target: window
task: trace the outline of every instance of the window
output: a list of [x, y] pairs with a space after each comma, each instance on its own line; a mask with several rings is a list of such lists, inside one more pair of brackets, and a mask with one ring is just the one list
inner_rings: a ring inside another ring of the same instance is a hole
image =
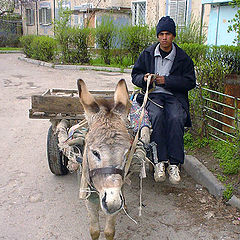
[[27, 26], [31, 26], [35, 24], [34, 9], [26, 9], [26, 24]]
[[49, 8], [40, 8], [39, 11], [39, 24], [42, 25], [50, 25], [51, 23], [51, 9]]
[[186, 21], [187, 17], [187, 0], [169, 0], [168, 11], [168, 15], [175, 21], [176, 25], [181, 28], [181, 27], [185, 26]]
[[146, 15], [145, 17], [146, 13], [146, 2], [132, 2], [132, 24], [135, 25], [144, 25], [146, 23], [145, 21]]

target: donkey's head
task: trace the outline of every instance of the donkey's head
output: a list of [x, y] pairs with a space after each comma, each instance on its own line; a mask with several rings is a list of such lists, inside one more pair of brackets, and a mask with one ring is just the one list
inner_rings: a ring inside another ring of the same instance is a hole
[[120, 80], [117, 85], [114, 95], [114, 100], [110, 102], [103, 99], [100, 101], [95, 99], [88, 90], [83, 80], [78, 80], [78, 85], [80, 101], [84, 108], [89, 127], [89, 131], [85, 140], [85, 150], [84, 154], [88, 169], [89, 181], [92, 186], [98, 191], [102, 210], [108, 214], [113, 214], [118, 212], [123, 206], [124, 202], [121, 190], [123, 183], [124, 168], [126, 160], [126, 156], [131, 145], [130, 142], [130, 138], [126, 126], [129, 104], [128, 92], [125, 80]]

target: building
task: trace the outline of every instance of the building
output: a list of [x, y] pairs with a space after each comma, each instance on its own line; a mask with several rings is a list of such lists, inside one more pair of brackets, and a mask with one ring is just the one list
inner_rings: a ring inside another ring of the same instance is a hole
[[209, 19], [208, 26], [208, 31], [207, 44], [212, 45], [234, 45], [233, 40], [237, 37], [235, 32], [228, 32], [228, 26], [230, 25], [229, 21], [234, 18], [234, 17], [237, 12], [238, 8], [236, 7], [234, 8], [228, 4], [232, 1], [220, 0], [202, 0], [203, 10], [207, 7], [211, 6], [210, 7]]
[[[134, 25], [141, 24], [147, 24], [153, 26], [155, 26], [161, 17], [167, 15], [171, 16], [175, 21], [179, 27], [183, 26], [191, 20], [193, 16], [198, 19], [200, 19], [201, 13], [201, 0], [90, 0], [87, 1], [83, 0], [64, 0], [62, 3], [63, 7], [67, 7], [73, 11], [73, 15], [70, 24], [73, 25], [83, 26], [87, 24], [91, 27], [95, 27], [98, 21], [100, 21], [103, 15], [107, 13], [112, 14], [114, 20], [117, 25], [131, 23]], [[58, 18], [59, 5], [60, 1], [56, 0], [37, 0], [20, 0], [23, 23], [23, 34], [26, 35], [30, 34], [43, 35], [54, 35], [53, 26], [54, 19]], [[207, 21], [208, 16], [206, 13], [203, 20]]]

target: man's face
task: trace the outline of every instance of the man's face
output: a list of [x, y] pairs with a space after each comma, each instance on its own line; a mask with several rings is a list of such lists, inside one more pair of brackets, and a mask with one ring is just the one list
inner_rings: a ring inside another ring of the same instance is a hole
[[172, 43], [175, 38], [173, 34], [167, 31], [163, 31], [158, 34], [158, 40], [160, 43], [160, 47], [162, 50], [167, 52], [171, 50], [172, 46]]

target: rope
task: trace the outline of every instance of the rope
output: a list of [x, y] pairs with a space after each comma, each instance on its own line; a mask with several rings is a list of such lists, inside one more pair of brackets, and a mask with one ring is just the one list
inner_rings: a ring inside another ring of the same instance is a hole
[[140, 128], [143, 118], [145, 111], [145, 106], [147, 102], [149, 90], [149, 86], [151, 81], [151, 75], [150, 75], [147, 80], [147, 85], [146, 92], [144, 96], [144, 100], [142, 105], [142, 109], [139, 121], [139, 125], [138, 130], [136, 134], [133, 142], [132, 147], [128, 156], [128, 159], [126, 163], [125, 170], [125, 174], [124, 178], [126, 178], [126, 176], [128, 173], [131, 163], [136, 147], [137, 143], [139, 138]]
[[123, 210], [125, 214], [126, 214], [128, 218], [132, 220], [135, 224], [138, 224], [136, 220], [135, 220], [127, 213], [125, 208], [123, 206]]

